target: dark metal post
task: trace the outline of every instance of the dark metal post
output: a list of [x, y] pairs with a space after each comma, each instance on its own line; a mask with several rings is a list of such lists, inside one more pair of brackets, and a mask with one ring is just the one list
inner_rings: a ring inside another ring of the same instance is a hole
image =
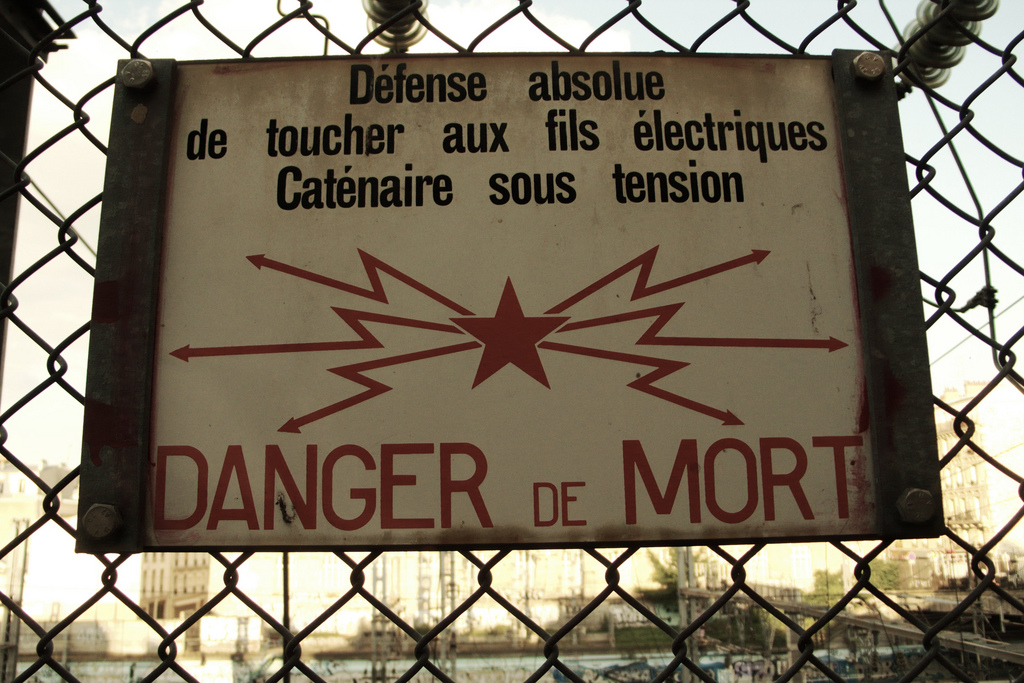
[[[16, 680], [17, 672], [18, 651], [20, 636], [21, 618], [10, 609], [4, 609], [2, 662], [0, 660], [0, 683]], [[28, 545], [27, 539], [11, 552], [9, 556], [11, 564], [8, 591], [11, 601], [17, 606], [21, 607], [24, 591]], [[18, 536], [27, 528], [29, 523], [27, 519], [16, 519], [13, 524], [14, 537]]]
[[[28, 122], [28, 116], [33, 80], [30, 76], [23, 76], [0, 91], [4, 104], [0, 109], [0, 152], [3, 156], [0, 162], [0, 232], [0, 281], [5, 287], [10, 281], [11, 269], [18, 212], [18, 192], [7, 193], [21, 181], [15, 174], [16, 164], [23, 158]], [[0, 84], [26, 68], [26, 58], [21, 49], [6, 37], [0, 41]]]
[[[0, 289], [5, 288], [10, 281], [18, 214], [19, 193], [16, 189], [22, 179], [15, 169], [24, 156], [29, 116], [29, 109], [34, 79], [28, 69], [32, 63], [28, 52], [54, 29], [41, 15], [44, 10], [58, 24], [63, 22], [45, 1], [33, 3], [0, 0], [4, 10], [0, 15], [0, 85], [12, 81], [0, 91], [0, 101], [4, 102], [0, 110]], [[6, 330], [6, 325], [0, 339], [0, 370], [2, 370], [2, 359]], [[0, 308], [6, 308], [10, 302], [0, 300]], [[40, 54], [44, 59], [49, 51], [45, 50]], [[64, 37], [74, 38], [69, 30]], [[55, 43], [50, 49], [59, 49]]]
[[[288, 552], [282, 552], [283, 600], [283, 611], [282, 622], [285, 629], [290, 632], [290, 585], [289, 556]], [[284, 639], [283, 648], [283, 661], [288, 660], [288, 652], [287, 650], [290, 638]], [[285, 671], [283, 678], [284, 683], [290, 683], [290, 669]]]

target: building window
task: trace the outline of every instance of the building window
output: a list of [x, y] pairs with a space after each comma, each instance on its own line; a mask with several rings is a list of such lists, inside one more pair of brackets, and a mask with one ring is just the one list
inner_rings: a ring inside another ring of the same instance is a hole
[[799, 544], [791, 546], [791, 563], [794, 580], [799, 583], [807, 582], [811, 580], [813, 576], [810, 549], [807, 545]]

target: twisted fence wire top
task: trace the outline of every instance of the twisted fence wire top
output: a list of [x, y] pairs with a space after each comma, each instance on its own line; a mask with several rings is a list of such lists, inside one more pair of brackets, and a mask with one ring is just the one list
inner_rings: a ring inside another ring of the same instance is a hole
[[[1024, 618], [1024, 606], [1010, 579], [1009, 560], [1024, 544], [1018, 540], [1024, 465], [1020, 457], [1020, 378], [1014, 347], [1024, 333], [1024, 244], [1020, 237], [1023, 152], [1017, 119], [1024, 92], [1015, 52], [1024, 34], [1023, 8], [1007, 2], [978, 28], [954, 18], [955, 3], [939, 2], [931, 20], [911, 26], [916, 3], [728, 1], [693, 3], [607, 0], [584, 2], [412, 2], [391, 20], [370, 31], [358, 2], [329, 2], [266, 3], [194, 2], [134, 7], [65, 0], [46, 13], [53, 30], [33, 44], [5, 30], [0, 39], [17, 56], [0, 78], [0, 97], [6, 98], [28, 79], [35, 82], [29, 143], [23, 157], [0, 159], [0, 202], [20, 200], [19, 240], [12, 276], [3, 291], [2, 314], [8, 323], [0, 427], [6, 476], [24, 478], [32, 495], [0, 554], [13, 567], [28, 547], [51, 546], [57, 564], [75, 567], [73, 592], [61, 614], [41, 613], [13, 582], [5, 583], [0, 600], [21, 626], [20, 680], [79, 679], [55, 643], [111, 604], [132, 615], [154, 635], [135, 674], [147, 681], [166, 676], [197, 681], [203, 668], [185, 655], [189, 629], [220, 614], [249, 614], [282, 642], [282, 654], [264, 673], [273, 681], [293, 674], [326, 681], [326, 671], [301, 649], [324, 625], [350, 609], [366, 610], [397, 634], [399, 653], [387, 676], [451, 679], [439, 659], [442, 640], [484, 606], [501, 608], [535, 654], [525, 678], [534, 681], [548, 674], [583, 680], [564, 652], [589, 616], [608, 602], [621, 602], [664, 635], [656, 680], [666, 680], [684, 669], [706, 681], [715, 679], [697, 666], [703, 630], [739, 604], [765, 611], [795, 641], [793, 658], [781, 678], [803, 674], [842, 680], [833, 661], [814, 650], [831, 628], [863, 603], [911, 630], [922, 650], [898, 675], [907, 680], [936, 669], [961, 680], [982, 679], [986, 669], [951, 655], [958, 621], [989, 612], [994, 604], [1017, 620]], [[340, 583], [304, 623], [284, 623], [280, 593], [261, 602], [244, 589], [246, 572], [262, 555], [213, 553], [204, 560], [213, 580], [199, 606], [171, 623], [142, 609], [139, 588], [140, 557], [76, 557], [70, 553], [77, 468], [44, 480], [42, 461], [74, 463], [78, 457], [91, 291], [115, 59], [133, 57], [191, 59], [255, 58], [299, 54], [376, 54], [383, 50], [373, 39], [409, 15], [426, 27], [426, 37], [413, 51], [460, 53], [536, 50], [570, 53], [632, 51], [826, 54], [837, 48], [890, 50], [908, 94], [900, 104], [917, 235], [940, 435], [939, 456], [950, 491], [962, 486], [965, 471], [981, 472], [990, 487], [985, 517], [953, 502], [942, 552], [963, 557], [964, 583], [941, 618], [925, 621], [872, 575], [872, 561], [908, 554], [891, 543], [836, 543], [816, 556], [854, 569], [843, 587], [821, 609], [799, 612], [752, 579], [774, 546], [702, 548], [706, 571], [719, 564], [726, 569], [721, 587], [708, 580], [700, 608], [676, 628], [655, 612], [645, 593], [622, 584], [625, 569], [645, 558], [645, 549], [585, 551], [592, 575], [601, 577], [554, 625], [539, 622], [516, 582], [515, 559], [523, 552], [461, 553], [457, 564], [472, 583], [457, 586], [458, 600], [425, 625], [395, 609], [372, 576], [394, 553], [315, 555], [312, 562], [336, 567]], [[911, 48], [941, 22], [966, 42], [966, 57], [940, 89], [923, 86]]]

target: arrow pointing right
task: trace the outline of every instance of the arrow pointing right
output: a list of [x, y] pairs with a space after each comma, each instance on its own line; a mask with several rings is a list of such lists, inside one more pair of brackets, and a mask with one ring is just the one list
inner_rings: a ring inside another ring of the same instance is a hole
[[792, 348], [825, 349], [832, 353], [849, 345], [833, 337], [826, 339], [744, 338], [681, 337], [671, 337], [649, 336], [636, 343], [644, 345], [679, 346], [702, 347], [734, 347], [757, 348]]

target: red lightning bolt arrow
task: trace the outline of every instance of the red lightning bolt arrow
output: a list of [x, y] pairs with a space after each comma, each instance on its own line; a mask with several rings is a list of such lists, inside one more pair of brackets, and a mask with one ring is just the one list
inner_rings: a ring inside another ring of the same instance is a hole
[[689, 363], [664, 359], [553, 342], [540, 342], [539, 348], [616, 361], [632, 363], [654, 367], [653, 371], [626, 385], [639, 391], [701, 414], [721, 420], [723, 425], [740, 425], [744, 423], [730, 411], [720, 410], [653, 386], [653, 383], [689, 365]]
[[762, 262], [770, 252], [763, 250], [752, 250], [749, 254], [658, 284], [649, 286], [649, 281], [658, 248], [657, 246], [613, 271], [546, 312], [548, 315], [561, 313], [633, 270], [639, 269], [631, 297], [633, 301], [672, 289], [733, 269]]
[[299, 417], [289, 419], [278, 431], [294, 433], [300, 433], [301, 427], [334, 414], [378, 396], [391, 390], [391, 386], [365, 376], [364, 372], [385, 367], [426, 359], [473, 349], [481, 345], [477, 342], [468, 342], [460, 344], [358, 363], [329, 369], [333, 373], [350, 380], [366, 388], [366, 391]]
[[774, 338], [722, 338], [700, 337], [655, 337], [639, 341], [637, 344], [671, 346], [712, 347], [782, 348], [827, 349], [830, 353], [848, 346], [847, 344], [833, 337], [826, 339], [796, 339]]
[[195, 357], [204, 357], [288, 353], [349, 350], [373, 348], [381, 348], [382, 344], [360, 340], [352, 341], [314, 342], [238, 346], [202, 347], [191, 348], [190, 344], [170, 352], [171, 355], [186, 362]]
[[331, 308], [359, 335], [359, 339], [350, 341], [289, 343], [275, 344], [192, 348], [189, 344], [173, 351], [169, 354], [188, 363], [190, 358], [198, 357], [310, 352], [383, 348], [383, 344], [363, 325], [362, 321], [379, 323], [460, 334], [464, 334], [462, 330], [453, 325], [336, 307]]
[[389, 303], [380, 276], [381, 271], [461, 315], [474, 315], [471, 311], [368, 253], [358, 250], [370, 287], [361, 287], [325, 276], [268, 258], [263, 254], [248, 256], [248, 260], [259, 269], [267, 268], [375, 301], [381, 303]]
[[640, 345], [708, 347], [784, 348], [827, 349], [830, 353], [848, 346], [847, 344], [833, 337], [826, 339], [764, 338], [731, 338], [659, 336], [659, 332], [680, 309], [684, 303], [677, 303], [635, 311], [567, 323], [558, 330], [559, 333], [641, 319], [656, 318], [636, 343]]

